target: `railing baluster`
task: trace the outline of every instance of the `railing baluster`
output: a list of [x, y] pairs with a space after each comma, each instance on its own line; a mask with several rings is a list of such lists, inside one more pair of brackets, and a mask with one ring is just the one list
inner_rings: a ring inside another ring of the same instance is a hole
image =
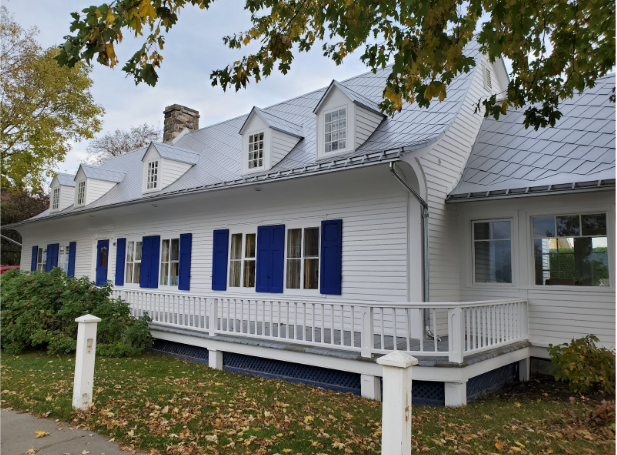
[[381, 350], [385, 350], [385, 334], [384, 315], [384, 309], [382, 306], [380, 309], [380, 313], [381, 333]]
[[396, 312], [396, 308], [393, 307], [391, 310], [392, 310], [392, 314], [393, 334], [393, 348], [396, 352], [398, 350], [397, 341], [396, 334], [397, 336], [397, 323]]
[[411, 313], [408, 308], [404, 308], [405, 320], [405, 329], [406, 347], [406, 351], [411, 351], [410, 342], [411, 335], [410, 324], [411, 326], [410, 321]]
[[344, 311], [344, 305], [340, 305], [341, 316], [341, 320], [340, 339], [340, 345], [342, 346], [346, 345], [344, 344], [345, 330], [345, 323], [344, 318], [345, 320]]
[[437, 327], [437, 313], [435, 309], [433, 309], [433, 336], [434, 352], [438, 352], [438, 346]]
[[330, 304], [330, 314], [331, 318], [330, 322], [331, 336], [330, 344], [334, 345], [335, 343], [335, 327], [334, 316], [335, 318], [334, 311], [334, 304]]

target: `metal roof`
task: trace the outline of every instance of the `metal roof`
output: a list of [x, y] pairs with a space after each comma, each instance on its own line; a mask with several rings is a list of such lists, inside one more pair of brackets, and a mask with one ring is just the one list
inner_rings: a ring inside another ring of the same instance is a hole
[[258, 115], [270, 128], [299, 138], [303, 138], [303, 128], [302, 126], [276, 116], [255, 106], [251, 111], [240, 129], [238, 134], [243, 134], [245, 129], [253, 115]]
[[379, 103], [372, 99], [366, 97], [343, 84], [335, 80], [334, 79], [326, 90], [315, 108], [313, 112], [316, 113], [320, 108], [330, 92], [335, 87], [341, 90], [353, 103], [358, 105], [381, 116], [386, 117], [379, 107]]
[[171, 145], [159, 142], [151, 142], [150, 146], [154, 147], [162, 158], [185, 163], [196, 165], [199, 160], [200, 155], [195, 152]]
[[524, 109], [512, 110], [498, 120], [488, 118], [484, 120], [459, 183], [449, 196], [447, 200], [474, 200], [478, 198], [528, 195], [567, 189], [569, 191], [599, 189], [614, 187], [615, 171], [615, 103], [610, 100], [615, 84], [615, 74], [597, 80], [595, 86], [561, 103], [559, 109], [563, 117], [552, 127], [536, 129], [524, 127]]
[[[398, 158], [403, 150], [408, 153], [423, 148], [439, 139], [453, 122], [462, 106], [475, 73], [481, 65], [477, 65], [473, 71], [457, 76], [447, 88], [447, 98], [441, 102], [435, 101], [427, 108], [420, 108], [416, 103], [404, 105], [401, 111], [384, 119], [365, 143], [352, 152], [334, 157], [318, 160], [316, 149], [316, 117], [313, 111], [328, 88], [323, 88], [260, 110], [265, 114], [302, 127], [304, 136], [288, 154], [270, 170], [246, 176], [241, 172], [242, 138], [238, 132], [247, 119], [248, 114], [209, 126], [182, 136], [169, 148], [185, 150], [199, 155], [199, 161], [176, 181], [155, 194], [142, 194], [143, 159], [147, 146], [113, 158], [100, 165], [97, 169], [126, 174], [121, 182], [97, 200], [84, 207], [71, 207], [59, 214], [44, 212], [33, 219], [50, 218], [170, 196], [270, 181], [278, 179], [286, 179], [374, 164]], [[380, 101], [390, 69], [386, 68], [375, 73], [369, 72], [341, 82], [346, 88], [378, 105]], [[467, 54], [479, 61], [481, 57], [478, 44], [474, 43], [469, 46]]]
[[108, 181], [119, 183], [123, 180], [126, 174], [125, 172], [118, 170], [114, 170], [105, 168], [101, 166], [93, 166], [82, 164], [81, 163], [80, 167], [83, 171], [86, 177], [89, 178]]
[[74, 177], [76, 177], [74, 175], [65, 173], [57, 173], [56, 176], [60, 185], [62, 186], [66, 186], [75, 187]]

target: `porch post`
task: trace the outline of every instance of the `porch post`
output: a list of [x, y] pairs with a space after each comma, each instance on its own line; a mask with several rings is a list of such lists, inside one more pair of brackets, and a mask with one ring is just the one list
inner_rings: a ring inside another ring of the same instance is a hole
[[75, 369], [72, 405], [74, 409], [87, 410], [92, 402], [93, 394], [93, 382], [95, 361], [97, 326], [98, 322], [102, 322], [100, 318], [87, 314], [74, 320], [78, 323]]
[[459, 307], [455, 308], [450, 308], [448, 311], [448, 331], [449, 353], [449, 362], [462, 363], [464, 356], [464, 342], [465, 328], [462, 308]]
[[218, 298], [213, 298], [210, 303], [209, 326], [209, 336], [215, 336], [217, 331], [218, 319]]
[[212, 350], [210, 349], [208, 350], [209, 358], [209, 367], [213, 368], [214, 369], [223, 370], [223, 351]]
[[374, 312], [373, 307], [363, 306], [361, 309], [361, 331], [361, 356], [364, 357], [371, 358], [374, 345], [374, 331], [373, 316]]

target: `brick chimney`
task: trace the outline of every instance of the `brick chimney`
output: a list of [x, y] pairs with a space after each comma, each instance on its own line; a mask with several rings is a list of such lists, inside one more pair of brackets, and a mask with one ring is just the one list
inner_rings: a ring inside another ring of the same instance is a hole
[[185, 128], [191, 131], [199, 130], [199, 120], [200, 116], [198, 111], [176, 104], [165, 107], [164, 114], [164, 129], [163, 142], [170, 142], [179, 135], [181, 131]]

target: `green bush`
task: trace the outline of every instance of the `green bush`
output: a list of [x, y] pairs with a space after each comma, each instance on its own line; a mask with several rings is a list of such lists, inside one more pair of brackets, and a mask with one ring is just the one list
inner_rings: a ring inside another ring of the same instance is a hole
[[554, 376], [556, 380], [568, 382], [570, 388], [573, 392], [584, 393], [591, 391], [597, 391], [607, 394], [615, 394], [615, 351], [597, 346], [598, 338], [593, 335], [589, 335], [579, 339], [574, 339], [570, 342], [554, 346], [550, 344], [548, 349], [554, 368]]
[[15, 269], [5, 272], [0, 279], [0, 291], [2, 295], [0, 320], [1, 328], [2, 349], [8, 353], [18, 353], [30, 348], [45, 349], [50, 353], [70, 353], [76, 350], [77, 323], [75, 319], [86, 314], [91, 314], [103, 319], [98, 325], [97, 338], [97, 354], [105, 356], [129, 356], [137, 354], [153, 344], [148, 325], [150, 317], [135, 318], [130, 315], [128, 303], [121, 300], [111, 298], [111, 287], [107, 285], [98, 287], [86, 278], [70, 278], [58, 267], [49, 272], [21, 272]]

